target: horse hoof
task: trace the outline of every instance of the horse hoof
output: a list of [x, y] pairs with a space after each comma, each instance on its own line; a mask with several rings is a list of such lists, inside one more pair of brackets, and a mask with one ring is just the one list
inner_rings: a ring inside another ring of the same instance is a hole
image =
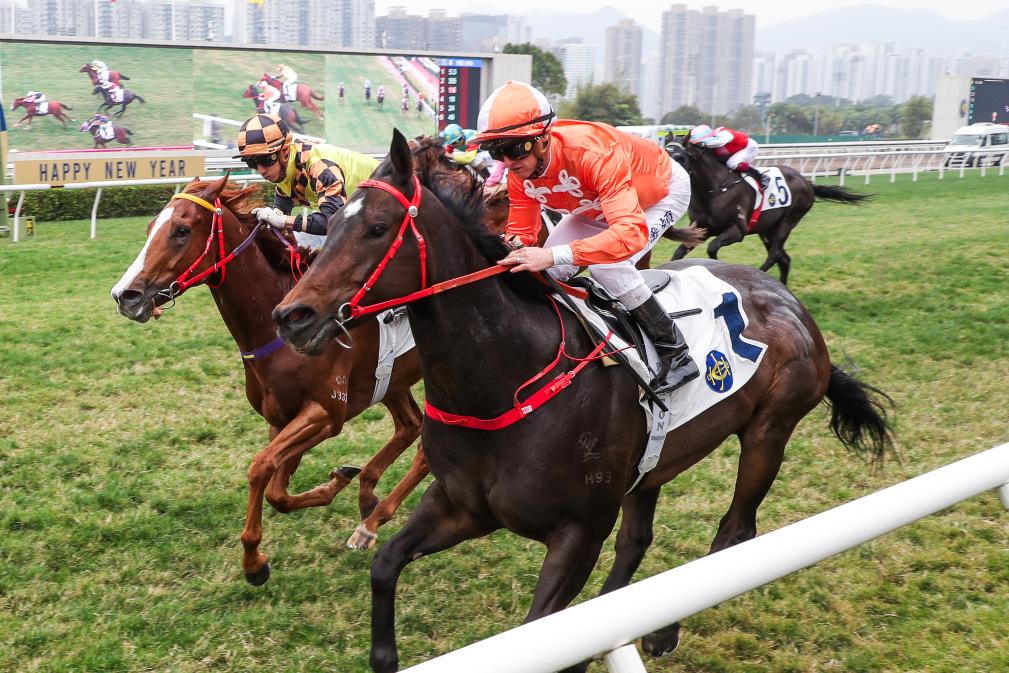
[[350, 466], [342, 466], [330, 472], [330, 478], [332, 479], [339, 476], [347, 480], [348, 482], [352, 480], [361, 472], [361, 468]]
[[347, 547], [351, 549], [362, 550], [370, 550], [377, 544], [377, 534], [369, 532], [362, 522], [355, 530], [347, 542]]
[[270, 564], [267, 562], [257, 571], [250, 573], [245, 573], [246, 582], [254, 586], [261, 586], [267, 582], [270, 576]]
[[671, 653], [677, 649], [679, 642], [680, 625], [677, 623], [659, 630], [642, 638], [642, 650], [647, 654], [654, 657], [658, 657]]

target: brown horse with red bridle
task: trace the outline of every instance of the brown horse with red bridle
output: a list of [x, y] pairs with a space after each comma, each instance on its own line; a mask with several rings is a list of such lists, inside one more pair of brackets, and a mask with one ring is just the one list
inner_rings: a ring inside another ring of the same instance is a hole
[[48, 101], [48, 106], [46, 112], [40, 112], [37, 103], [26, 101], [24, 97], [19, 97], [14, 100], [11, 107], [12, 112], [19, 107], [24, 108], [26, 114], [12, 126], [18, 126], [27, 120], [27, 128], [31, 129], [31, 122], [33, 118], [38, 117], [52, 116], [60, 121], [65, 129], [67, 128], [67, 121], [75, 122], [65, 111], [73, 109], [69, 106], [57, 101]]
[[[93, 86], [97, 86], [101, 83], [98, 75], [94, 68], [89, 64], [84, 64], [79, 70], [79, 72], [87, 73]], [[124, 75], [117, 71], [111, 70], [108, 73], [108, 81], [121, 85], [122, 81], [131, 79], [128, 76]]]
[[[189, 287], [206, 283], [242, 354], [248, 401], [269, 424], [269, 444], [256, 454], [248, 471], [249, 495], [245, 526], [241, 537], [244, 548], [243, 566], [247, 581], [258, 586], [269, 579], [270, 568], [266, 556], [261, 553], [263, 496], [277, 510], [284, 513], [307, 507], [328, 505], [359, 471], [346, 467], [332, 470], [329, 481], [301, 494], [290, 494], [287, 487], [305, 452], [323, 441], [339, 434], [344, 424], [371, 406], [375, 394], [379, 341], [378, 320], [356, 332], [353, 351], [331, 342], [320, 357], [310, 358], [282, 344], [270, 319], [272, 309], [295, 283], [300, 252], [293, 247], [290, 233], [283, 236], [258, 225], [250, 210], [256, 186], [241, 190], [227, 186], [227, 176], [213, 183], [193, 181], [150, 223], [146, 246], [111, 292], [121, 314], [141, 323], [159, 315], [163, 304], [173, 301]], [[424, 455], [419, 447], [409, 472], [381, 504], [373, 491], [381, 475], [418, 436], [422, 415], [409, 389], [421, 377], [416, 348], [395, 359], [382, 403], [390, 410], [396, 432], [360, 472], [359, 508], [363, 521], [348, 542], [349, 547], [369, 548], [375, 544], [378, 527], [388, 522], [405, 497], [428, 474]]]

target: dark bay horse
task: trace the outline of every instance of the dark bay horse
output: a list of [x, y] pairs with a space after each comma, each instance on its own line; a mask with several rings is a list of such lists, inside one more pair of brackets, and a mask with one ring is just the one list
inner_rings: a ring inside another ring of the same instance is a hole
[[[372, 566], [372, 669], [380, 673], [398, 670], [394, 610], [398, 576], [409, 562], [503, 528], [546, 544], [547, 551], [527, 621], [561, 610], [581, 591], [622, 508], [624, 513], [616, 544], [616, 560], [602, 590], [606, 592], [628, 585], [652, 539], [652, 522], [660, 487], [712, 452], [731, 434], [739, 436], [741, 451], [735, 493], [711, 545], [712, 553], [756, 536], [756, 510], [777, 475], [787, 441], [799, 421], [826, 397], [832, 407], [831, 428], [846, 447], [880, 459], [890, 440], [884, 395], [831, 363], [821, 332], [808, 312], [782, 284], [755, 269], [708, 260], [670, 263], [670, 270], [700, 265], [737, 289], [750, 322], [726, 328], [768, 345], [760, 366], [745, 387], [671, 433], [657, 467], [628, 495], [647, 436], [637, 385], [620, 367], [586, 366], [568, 388], [541, 408], [524, 415], [517, 390], [547, 364], [534, 390], [575, 365], [559, 355], [558, 343], [571, 358], [584, 357], [596, 346], [572, 315], [557, 312], [532, 275], [506, 273], [410, 303], [409, 317], [420, 352], [428, 404], [446, 413], [493, 419], [505, 413], [524, 418], [492, 432], [424, 418], [423, 441], [434, 480], [402, 529], [375, 554]], [[391, 301], [430, 286], [493, 266], [507, 253], [503, 242], [480, 227], [482, 188], [448, 192], [422, 175], [415, 179], [413, 159], [405, 138], [395, 130], [388, 157], [339, 213], [316, 263], [273, 312], [284, 339], [297, 348], [319, 353], [342, 327], [358, 329], [362, 318], [348, 318], [368, 281], [368, 302]], [[655, 655], [671, 651], [678, 641], [678, 625], [645, 637], [644, 650]], [[423, 257], [416, 234], [425, 240]]]
[[[301, 118], [294, 107], [286, 103], [281, 103], [279, 107], [278, 114], [289, 126], [292, 130], [298, 133], [304, 133], [303, 125], [312, 120]], [[253, 100], [257, 113], [262, 113], [266, 110], [263, 101], [259, 99], [259, 95], [255, 85], [249, 85], [243, 93], [243, 98], [248, 98]]]
[[93, 137], [94, 143], [94, 149], [105, 148], [107, 144], [114, 140], [125, 145], [133, 145], [132, 137], [133, 131], [127, 127], [113, 124], [114, 135], [113, 139], [106, 139], [101, 134], [101, 122], [93, 118], [84, 122], [80, 128], [80, 132], [90, 132]]
[[281, 79], [274, 77], [268, 73], [264, 73], [262, 78], [281, 92], [282, 99], [286, 102], [296, 102], [312, 112], [319, 120], [323, 120], [323, 115], [314, 100], [325, 101], [325, 95], [315, 92], [313, 88], [306, 84], [300, 82], [296, 86], [296, 96], [293, 101], [287, 97], [283, 83]]
[[[257, 453], [250, 465], [248, 510], [241, 538], [244, 548], [243, 567], [248, 581], [259, 586], [269, 578], [269, 564], [259, 548], [262, 537], [262, 505], [264, 496], [275, 509], [284, 513], [307, 507], [328, 505], [359, 471], [352, 467], [331, 471], [329, 481], [304, 493], [290, 494], [287, 489], [304, 453], [325, 440], [338, 435], [345, 423], [369, 407], [375, 390], [377, 355], [379, 345], [377, 319], [363, 326], [352, 351], [331, 343], [321, 356], [313, 359], [284, 346], [278, 339], [269, 313], [294, 283], [288, 249], [270, 233], [257, 228], [255, 217], [249, 211], [256, 188], [226, 188], [227, 177], [210, 184], [194, 180], [183, 192], [211, 205], [219, 196], [222, 215], [215, 233], [224, 240], [219, 249], [231, 251], [252, 240], [242, 253], [226, 265], [225, 275], [210, 274], [212, 295], [243, 356], [247, 398], [252, 406], [269, 424], [269, 444]], [[145, 323], [172, 294], [173, 285], [194, 263], [193, 274], [212, 267], [214, 260], [200, 257], [209, 242], [218, 249], [211, 226], [215, 215], [202, 204], [176, 196], [151, 223], [146, 245], [112, 293], [122, 316]], [[359, 508], [363, 521], [347, 543], [354, 548], [370, 548], [377, 541], [377, 528], [388, 521], [404, 499], [428, 472], [423, 453], [419, 448], [410, 471], [381, 505], [373, 490], [382, 474], [419, 435], [421, 415], [409, 388], [420, 379], [420, 367], [416, 348], [395, 360], [387, 392], [382, 401], [389, 410], [395, 425], [395, 433], [360, 472]]]
[[[721, 247], [741, 241], [748, 234], [758, 234], [767, 250], [767, 257], [760, 269], [766, 272], [777, 264], [782, 284], [787, 282], [791, 258], [783, 248], [791, 232], [817, 199], [856, 204], [871, 197], [836, 186], [815, 185], [789, 166], [778, 165], [791, 193], [791, 204], [763, 212], [752, 230], [748, 229], [755, 202], [755, 192], [738, 173], [729, 169], [713, 153], [695, 145], [670, 144], [667, 148], [673, 158], [682, 164], [690, 176], [692, 195], [688, 213], [692, 222], [707, 231], [707, 235], [717, 237], [708, 244], [707, 254], [715, 260]], [[673, 260], [682, 259], [692, 248], [682, 243], [673, 255]], [[770, 184], [769, 190], [781, 189], [778, 185]]]
[[76, 121], [65, 112], [73, 109], [69, 106], [54, 100], [48, 101], [48, 106], [46, 112], [39, 112], [38, 104], [30, 102], [26, 102], [23, 96], [15, 99], [10, 109], [13, 111], [22, 106], [26, 112], [24, 116], [12, 126], [18, 126], [27, 120], [27, 128], [30, 129], [32, 119], [36, 117], [52, 116], [60, 121], [66, 130], [67, 126], [66, 121]]
[[110, 110], [118, 104], [122, 107], [114, 113], [114, 116], [121, 117], [126, 110], [127, 105], [138, 99], [141, 103], [146, 103], [144, 98], [130, 90], [126, 89], [122, 89], [122, 100], [116, 101], [112, 92], [100, 86], [95, 86], [92, 94], [101, 95], [105, 101], [97, 107], [97, 111]]
[[[96, 86], [100, 84], [99, 78], [97, 73], [90, 64], [84, 64], [79, 70], [79, 72], [87, 73], [91, 81], [92, 85]], [[129, 80], [129, 77], [117, 71], [111, 70], [108, 73], [108, 77], [109, 81], [121, 85], [122, 80]]]

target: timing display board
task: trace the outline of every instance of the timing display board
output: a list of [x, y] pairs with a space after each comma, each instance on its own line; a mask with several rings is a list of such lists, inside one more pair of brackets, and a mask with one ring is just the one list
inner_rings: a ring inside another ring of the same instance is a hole
[[452, 123], [458, 124], [464, 128], [476, 128], [480, 102], [480, 82], [481, 68], [483, 63], [481, 59], [467, 59], [445, 58], [439, 60], [439, 80], [438, 125], [439, 130]]
[[968, 124], [983, 122], [1009, 124], [1009, 79], [977, 78], [971, 78], [970, 93], [968, 113]]

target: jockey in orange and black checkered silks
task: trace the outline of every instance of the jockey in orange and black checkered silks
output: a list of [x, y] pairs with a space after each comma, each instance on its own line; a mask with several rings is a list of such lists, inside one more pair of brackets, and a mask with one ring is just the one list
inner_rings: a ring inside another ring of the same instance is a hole
[[[660, 358], [660, 368], [652, 384], [657, 392], [672, 391], [700, 374], [676, 325], [647, 286], [635, 264], [686, 211], [690, 200], [690, 180], [683, 168], [655, 143], [616, 130], [608, 124], [558, 119], [546, 97], [534, 87], [520, 82], [508, 82], [490, 95], [479, 113], [477, 143], [507, 167], [510, 208], [505, 236], [515, 249], [501, 262], [518, 270], [545, 271], [555, 278], [566, 281], [586, 266], [593, 278], [628, 309], [651, 338]], [[541, 247], [536, 247], [542, 222], [540, 215], [542, 207], [564, 215]]]
[[[326, 234], [330, 217], [343, 207], [360, 182], [368, 178], [379, 163], [371, 157], [346, 149], [324, 144], [313, 144], [301, 139], [295, 139], [287, 124], [279, 116], [260, 113], [247, 120], [239, 130], [238, 139], [239, 158], [266, 180], [277, 185], [273, 207], [258, 208], [253, 211], [260, 221], [278, 229], [289, 228], [296, 232], [305, 232], [322, 236]], [[303, 213], [292, 215], [296, 205], [314, 209], [305, 217]]]

